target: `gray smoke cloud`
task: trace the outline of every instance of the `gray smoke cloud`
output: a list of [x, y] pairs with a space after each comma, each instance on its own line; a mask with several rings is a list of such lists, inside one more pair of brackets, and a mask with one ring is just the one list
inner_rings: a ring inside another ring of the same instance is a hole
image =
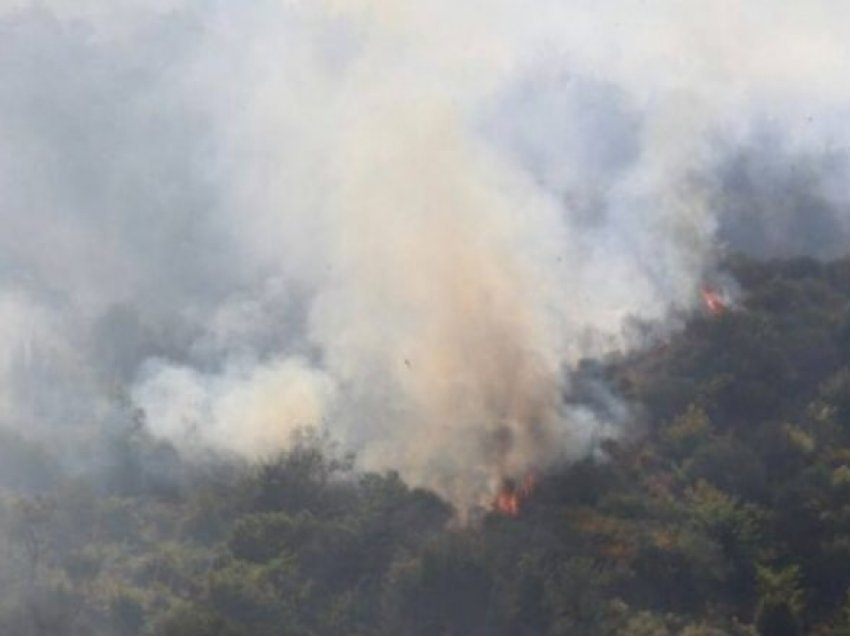
[[501, 479], [578, 457], [628, 417], [601, 387], [605, 409], [574, 403], [573, 370], [580, 361], [641, 345], [629, 324], [639, 320], [667, 328], [698, 301], [700, 284], [724, 248], [768, 256], [798, 253], [834, 257], [847, 249], [846, 163], [850, 10], [827, 2], [749, 3], [605, 2], [500, 0], [485, 2], [339, 0], [235, 3], [194, 0], [3, 1], [0, 11], [0, 421], [27, 435], [79, 441], [140, 408], [151, 431], [191, 453], [211, 449], [258, 458], [276, 451], [300, 425], [324, 425], [374, 469], [392, 468], [466, 506], [488, 500]]
[[774, 131], [767, 131], [731, 150], [718, 165], [715, 207], [719, 223], [718, 239], [730, 249], [761, 258], [775, 258], [803, 256], [825, 259], [840, 257], [846, 253], [850, 244], [850, 207], [846, 186], [850, 157], [845, 146], [833, 146], [828, 139], [824, 148], [790, 148], [788, 142]]

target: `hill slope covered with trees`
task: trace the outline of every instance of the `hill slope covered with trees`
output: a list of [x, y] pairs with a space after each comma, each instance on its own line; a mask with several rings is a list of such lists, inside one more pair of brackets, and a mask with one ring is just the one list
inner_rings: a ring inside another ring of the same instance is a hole
[[150, 437], [141, 420], [112, 439], [112, 463], [84, 473], [57, 464], [49, 449], [5, 431], [0, 448], [0, 635], [156, 635], [168, 636], [359, 635], [672, 634], [850, 634], [850, 259], [827, 263], [805, 260], [762, 263], [740, 259], [728, 264], [743, 290], [739, 304], [718, 316], [696, 316], [679, 334], [632, 357], [593, 363], [633, 408], [632, 434], [602, 445], [597, 456], [542, 476], [515, 518], [486, 512], [476, 524], [457, 525], [451, 507], [430, 492], [409, 487], [395, 474], [365, 474], [323, 434], [304, 430], [287, 453], [257, 465], [185, 461], [169, 446]]

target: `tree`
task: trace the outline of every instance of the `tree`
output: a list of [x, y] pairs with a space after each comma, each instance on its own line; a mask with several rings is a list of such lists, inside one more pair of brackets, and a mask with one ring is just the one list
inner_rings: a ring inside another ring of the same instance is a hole
[[759, 593], [759, 600], [756, 611], [755, 623], [759, 633], [765, 636], [796, 636], [804, 633], [802, 623], [804, 607], [803, 593], [800, 587], [800, 570], [798, 566], [792, 565], [781, 568], [758, 567], [757, 574]]

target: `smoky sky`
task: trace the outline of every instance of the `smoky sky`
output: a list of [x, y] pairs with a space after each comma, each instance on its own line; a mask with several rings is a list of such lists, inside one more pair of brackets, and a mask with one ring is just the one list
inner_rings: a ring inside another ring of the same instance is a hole
[[[573, 404], [562, 396], [582, 394], [574, 369], [580, 360], [641, 346], [627, 326], [639, 320], [662, 332], [697, 304], [700, 284], [730, 249], [765, 258], [792, 256], [838, 257], [848, 250], [847, 145], [847, 10], [816, 2], [681, 5], [674, 2], [541, 2], [533, 11], [517, 0], [389, 3], [357, 0], [227, 3], [199, 0], [42, 2], [4, 0], [0, 10], [0, 422], [24, 437], [65, 440], [67, 452], [142, 412], [150, 431], [190, 454], [205, 447], [255, 457], [281, 447], [298, 425], [324, 426], [373, 468], [391, 468], [464, 504], [482, 500], [503, 477], [577, 457], [594, 441], [626, 425], [627, 413], [603, 387], [593, 394], [606, 406]], [[494, 440], [508, 431], [513, 444], [493, 455]]]
[[718, 239], [730, 250], [761, 258], [785, 258], [805, 256], [823, 259], [836, 258], [846, 255], [850, 246], [850, 206], [845, 185], [850, 165], [847, 146], [834, 146], [827, 141], [819, 151], [789, 148], [780, 131], [768, 129], [739, 147], [732, 149], [719, 161], [715, 177], [718, 181], [716, 207], [718, 215]]

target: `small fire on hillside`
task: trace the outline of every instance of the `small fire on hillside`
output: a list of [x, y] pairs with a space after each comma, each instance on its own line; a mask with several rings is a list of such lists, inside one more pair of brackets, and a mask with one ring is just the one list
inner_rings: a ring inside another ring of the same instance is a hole
[[498, 514], [509, 517], [517, 517], [519, 514], [525, 502], [532, 493], [536, 484], [536, 476], [530, 473], [523, 478], [521, 482], [517, 483], [514, 479], [505, 479], [500, 490], [493, 503], [493, 511]]
[[709, 312], [714, 316], [719, 316], [724, 314], [728, 308], [728, 303], [724, 296], [714, 288], [710, 286], [704, 286], [701, 291], [701, 295], [705, 306]]

